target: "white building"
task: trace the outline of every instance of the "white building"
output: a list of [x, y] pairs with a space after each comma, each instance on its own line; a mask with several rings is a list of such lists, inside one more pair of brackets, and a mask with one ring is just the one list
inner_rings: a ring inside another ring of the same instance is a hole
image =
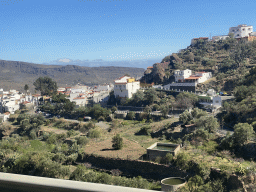
[[233, 27], [229, 28], [229, 33], [233, 33], [234, 34], [234, 38], [239, 38], [248, 37], [250, 34], [251, 33], [253, 32], [253, 26], [248, 26], [245, 24], [241, 24], [243, 25], [238, 25], [237, 27]]
[[94, 91], [99, 91], [97, 92], [106, 91], [110, 92], [113, 88], [113, 84], [109, 84], [111, 85], [99, 85], [94, 88]]
[[202, 83], [206, 81], [211, 78], [212, 78], [212, 73], [210, 72], [195, 72], [195, 75], [201, 78], [198, 79], [198, 83]]
[[114, 93], [115, 97], [131, 98], [133, 94], [137, 92], [140, 88], [140, 82], [134, 80], [136, 79], [128, 76], [124, 76], [114, 81], [115, 82], [114, 89]]
[[184, 70], [175, 70], [174, 74], [175, 80], [175, 82], [184, 82], [186, 78], [190, 77], [192, 75], [192, 71], [188, 69]]
[[196, 84], [205, 82], [206, 81], [212, 77], [212, 73], [210, 72], [196, 72], [195, 75], [192, 75], [184, 80], [186, 81], [184, 82], [189, 83], [196, 83]]
[[225, 39], [231, 38], [227, 35], [222, 35], [218, 36], [213, 36], [212, 39], [214, 41], [227, 40]]
[[81, 93], [77, 92], [78, 93], [71, 92], [73, 93], [70, 93], [69, 97], [66, 98], [70, 100], [70, 102], [75, 102], [76, 106], [77, 107], [84, 106], [88, 104], [88, 102], [87, 97], [85, 93]]
[[0, 123], [4, 122], [8, 120], [10, 116], [10, 112], [6, 112], [2, 114], [0, 114]]
[[222, 100], [220, 95], [217, 95], [216, 91], [212, 89], [209, 89], [207, 92], [207, 94], [203, 94], [199, 96], [199, 104], [200, 104], [204, 106], [204, 108], [213, 108], [211, 109], [215, 110], [220, 108], [222, 104]]

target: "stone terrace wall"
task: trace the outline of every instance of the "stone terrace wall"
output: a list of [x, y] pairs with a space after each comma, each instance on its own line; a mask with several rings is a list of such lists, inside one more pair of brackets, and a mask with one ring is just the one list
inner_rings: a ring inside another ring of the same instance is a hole
[[189, 174], [184, 171], [181, 170], [176, 167], [167, 165], [162, 165], [151, 162], [145, 161], [136, 160], [118, 159], [102, 157], [98, 157], [93, 155], [84, 154], [80, 154], [78, 158], [78, 162], [83, 163], [89, 162], [90, 163], [94, 166], [99, 168], [111, 170], [112, 169], [118, 169], [124, 173], [125, 174], [135, 176], [141, 176], [145, 178], [157, 180], [160, 180], [169, 177], [185, 177]]

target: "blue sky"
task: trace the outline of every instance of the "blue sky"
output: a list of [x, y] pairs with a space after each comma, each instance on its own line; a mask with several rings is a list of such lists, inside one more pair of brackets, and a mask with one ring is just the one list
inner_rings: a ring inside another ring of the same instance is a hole
[[253, 25], [256, 32], [256, 16], [255, 12], [256, 0], [218, 0], [212, 1], [204, 0], [0, 0], [0, 59], [30, 62], [41, 64], [47, 63], [58, 64], [64, 64], [81, 63], [100, 59], [108, 63], [115, 62], [117, 66], [119, 61], [129, 61], [132, 66], [133, 61], [137, 67], [144, 67], [145, 63], [139, 61], [160, 62], [164, 56], [171, 54], [190, 45], [191, 39], [195, 37], [207, 37], [217, 35], [227, 35], [229, 28], [241, 24]]

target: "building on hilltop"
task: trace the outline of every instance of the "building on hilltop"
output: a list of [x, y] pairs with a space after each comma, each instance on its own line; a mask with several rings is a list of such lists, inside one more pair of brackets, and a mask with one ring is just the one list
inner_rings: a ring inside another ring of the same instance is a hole
[[227, 36], [229, 35], [221, 35], [219, 36], [214, 36], [212, 37], [212, 41], [216, 41], [225, 40], [231, 37]]
[[204, 41], [209, 41], [209, 38], [207, 37], [200, 37], [198, 38], [194, 38], [191, 40], [191, 44], [192, 46], [196, 44], [199, 40]]
[[234, 34], [234, 38], [241, 38], [248, 37], [250, 34], [251, 33], [253, 32], [253, 26], [248, 26], [245, 24], [241, 24], [243, 25], [238, 25], [237, 27], [233, 27], [229, 28], [229, 33], [233, 33]]
[[140, 82], [135, 80], [136, 79], [128, 76], [124, 76], [114, 81], [115, 82], [114, 87], [114, 93], [115, 97], [127, 98], [131, 98], [133, 94], [137, 92], [140, 88]]

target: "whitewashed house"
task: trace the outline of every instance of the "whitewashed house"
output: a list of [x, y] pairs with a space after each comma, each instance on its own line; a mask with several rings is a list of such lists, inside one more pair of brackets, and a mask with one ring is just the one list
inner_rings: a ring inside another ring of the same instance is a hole
[[185, 82], [189, 83], [194, 82], [197, 84], [198, 83], [202, 83], [206, 81], [211, 78], [212, 78], [212, 73], [210, 72], [195, 72], [195, 75], [191, 75], [190, 77], [186, 78], [185, 77]]
[[131, 98], [133, 94], [135, 94], [140, 88], [140, 82], [134, 80], [136, 79], [128, 76], [124, 76], [114, 81], [115, 82], [114, 87], [114, 93], [115, 97], [127, 98]]
[[188, 69], [184, 70], [175, 70], [174, 72], [175, 82], [184, 82], [186, 78], [190, 77], [192, 75], [192, 71]]
[[1, 122], [0, 123], [3, 122], [4, 122], [8, 120], [10, 116], [10, 112], [6, 112], [2, 114], [0, 114], [0, 118]]
[[216, 91], [212, 89], [209, 89], [207, 92], [207, 94], [203, 94], [199, 96], [199, 104], [203, 105], [205, 109], [206, 108], [210, 108], [214, 110], [216, 110], [220, 108], [222, 104], [222, 100], [220, 95], [216, 94]]
[[234, 38], [239, 38], [248, 37], [250, 34], [251, 33], [253, 32], [253, 26], [248, 26], [245, 24], [241, 24], [243, 25], [238, 25], [237, 27], [233, 27], [229, 28], [229, 33], [233, 33], [234, 34]]

